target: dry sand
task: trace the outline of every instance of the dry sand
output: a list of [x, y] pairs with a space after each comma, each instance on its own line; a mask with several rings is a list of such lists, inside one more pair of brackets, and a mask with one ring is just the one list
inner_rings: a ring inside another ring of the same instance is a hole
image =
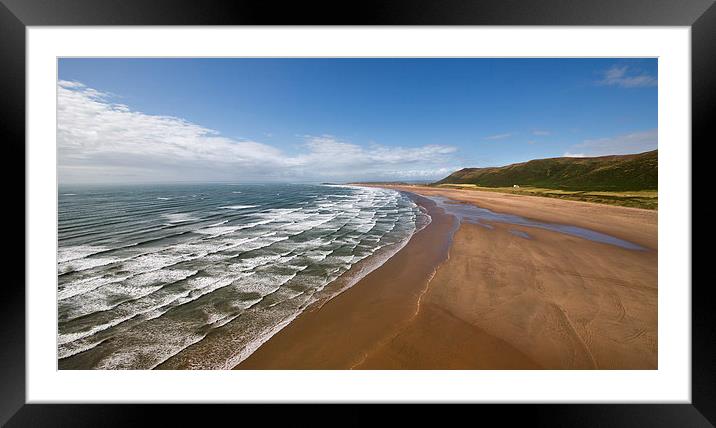
[[[497, 212], [514, 214], [542, 221], [584, 227], [639, 244], [647, 250], [636, 251], [540, 229], [492, 222], [493, 229], [466, 223], [461, 225], [425, 198], [418, 201], [427, 208], [434, 221], [411, 239], [406, 247], [358, 283], [320, 308], [306, 312], [269, 340], [236, 368], [245, 369], [348, 369], [657, 369], [657, 211], [480, 191], [389, 186], [418, 194], [447, 196], [454, 200], [472, 203]], [[528, 232], [530, 240], [513, 234], [509, 229]]]

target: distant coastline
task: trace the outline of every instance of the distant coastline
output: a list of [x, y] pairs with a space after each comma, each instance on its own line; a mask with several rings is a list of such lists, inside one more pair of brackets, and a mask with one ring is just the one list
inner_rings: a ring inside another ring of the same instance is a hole
[[622, 206], [655, 210], [658, 206], [658, 150], [638, 154], [572, 158], [567, 157], [540, 159], [498, 167], [472, 168], [463, 168], [436, 182], [375, 181], [369, 182], [355, 182], [348, 184], [374, 186], [425, 186], [469, 190], [475, 190], [532, 196], [536, 196]]

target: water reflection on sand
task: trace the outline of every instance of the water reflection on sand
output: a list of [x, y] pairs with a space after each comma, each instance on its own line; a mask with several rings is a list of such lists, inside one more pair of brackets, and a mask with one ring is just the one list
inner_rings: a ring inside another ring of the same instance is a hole
[[[455, 216], [462, 222], [466, 222], [490, 228], [490, 223], [496, 222], [548, 230], [620, 247], [631, 250], [645, 250], [645, 248], [634, 243], [627, 241], [602, 233], [587, 229], [569, 225], [542, 222], [515, 215], [498, 213], [471, 204], [458, 202], [442, 196], [427, 196], [435, 202], [449, 214]], [[529, 234], [521, 231], [511, 230], [510, 232], [523, 238], [530, 239]]]

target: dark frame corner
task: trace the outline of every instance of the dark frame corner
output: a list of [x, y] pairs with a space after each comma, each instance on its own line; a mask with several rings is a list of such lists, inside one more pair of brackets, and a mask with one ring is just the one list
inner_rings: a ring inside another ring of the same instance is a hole
[[[349, 5], [338, 2], [328, 6], [316, 3], [294, 2], [279, 7], [271, 2], [240, 0], [232, 2], [195, 2], [171, 0], [139, 1], [45, 0], [0, 0], [0, 125], [7, 158], [19, 170], [2, 169], [12, 200], [25, 200], [25, 186], [12, 185], [25, 175], [25, 26], [70, 25], [327, 25], [586, 25], [691, 26], [692, 35], [692, 140], [707, 143], [711, 136], [707, 131], [716, 106], [716, 8], [713, 0], [692, 0], [677, 2], [642, 0], [569, 1], [553, 0], [453, 0], [438, 2], [427, 0], [370, 0]], [[497, 416], [509, 425], [516, 422], [536, 423], [554, 426], [682, 426], [705, 427], [716, 425], [716, 319], [708, 283], [699, 283], [692, 291], [692, 404], [586, 405], [518, 405], [518, 412], [505, 409], [503, 405], [483, 405], [464, 414], [466, 406], [441, 413], [440, 423], [480, 413], [484, 417]], [[18, 269], [4, 283], [0, 314], [0, 424], [11, 426], [65, 425], [70, 426], [126, 425], [143, 422], [147, 412], [160, 416], [163, 420], [202, 424], [225, 417], [238, 421], [244, 420], [236, 406], [216, 406], [198, 411], [180, 406], [114, 405], [51, 405], [25, 404], [25, 271]], [[351, 407], [333, 406], [349, 424], [368, 423], [376, 406]], [[17, 267], [25, 264], [26, 208], [12, 214], [25, 228], [11, 230], [13, 244], [22, 242], [23, 253], [16, 251]], [[384, 421], [404, 424], [425, 421], [423, 411], [410, 411], [381, 417]], [[263, 405], [259, 417], [285, 416], [289, 421], [300, 409], [276, 412], [269, 409], [273, 405]], [[309, 412], [312, 422], [330, 421], [328, 417]]]

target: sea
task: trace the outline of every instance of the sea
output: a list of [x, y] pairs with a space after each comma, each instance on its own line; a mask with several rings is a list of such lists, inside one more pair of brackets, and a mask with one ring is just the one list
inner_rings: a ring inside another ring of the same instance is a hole
[[427, 213], [405, 194], [392, 190], [356, 186], [289, 184], [221, 184], [197, 185], [61, 186], [58, 193], [57, 313], [58, 319], [57, 353], [59, 369], [229, 369], [237, 365], [264, 342], [308, 308], [325, 303], [384, 262], [407, 243], [411, 236], [431, 221]]

